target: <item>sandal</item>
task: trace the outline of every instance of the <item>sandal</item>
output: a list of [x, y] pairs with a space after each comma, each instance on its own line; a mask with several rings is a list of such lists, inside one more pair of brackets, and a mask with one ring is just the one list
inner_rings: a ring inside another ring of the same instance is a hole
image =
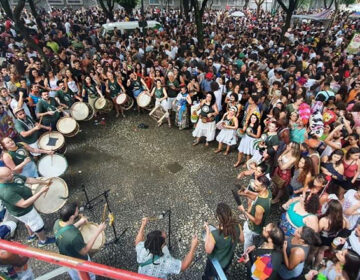
[[224, 154], [224, 155], [228, 155], [229, 153], [229, 151], [225, 151]]
[[208, 147], [209, 145], [208, 141], [207, 143], [206, 141], [205, 146]]
[[221, 149], [218, 149], [213, 152], [216, 154], [217, 154], [221, 152]]
[[198, 145], [200, 141], [199, 140], [195, 140], [192, 145], [194, 146]]

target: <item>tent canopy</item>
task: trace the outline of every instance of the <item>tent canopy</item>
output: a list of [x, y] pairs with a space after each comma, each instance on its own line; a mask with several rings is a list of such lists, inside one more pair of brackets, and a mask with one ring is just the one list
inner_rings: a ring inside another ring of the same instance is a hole
[[292, 19], [304, 19], [308, 20], [323, 21], [331, 20], [332, 12], [332, 10], [326, 10], [320, 13], [315, 14], [311, 14], [297, 15], [292, 16]]

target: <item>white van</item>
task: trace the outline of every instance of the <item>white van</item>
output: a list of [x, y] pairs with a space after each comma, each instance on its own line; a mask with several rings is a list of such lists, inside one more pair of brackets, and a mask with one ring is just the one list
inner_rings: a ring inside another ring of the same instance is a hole
[[[123, 21], [125, 22], [116, 22], [104, 24], [102, 26], [101, 35], [103, 36], [107, 33], [112, 33], [115, 27], [118, 31], [119, 29], [123, 35], [124, 33], [124, 31], [127, 30], [134, 30], [140, 27], [138, 21], [131, 21], [127, 22]], [[151, 21], [147, 21], [147, 27], [145, 28], [160, 28], [161, 26], [161, 24], [159, 22], [150, 20]]]

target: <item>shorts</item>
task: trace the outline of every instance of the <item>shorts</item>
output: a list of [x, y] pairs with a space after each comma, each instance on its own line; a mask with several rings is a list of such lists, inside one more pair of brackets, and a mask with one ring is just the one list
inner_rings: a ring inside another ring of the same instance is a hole
[[15, 218], [22, 222], [26, 225], [34, 232], [36, 232], [40, 230], [44, 227], [44, 223], [41, 217], [34, 207], [30, 212], [22, 216], [16, 217], [15, 215]]

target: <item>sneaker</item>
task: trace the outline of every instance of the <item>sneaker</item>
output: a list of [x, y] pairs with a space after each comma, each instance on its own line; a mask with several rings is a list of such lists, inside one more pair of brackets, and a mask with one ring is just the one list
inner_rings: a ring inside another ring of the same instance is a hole
[[27, 237], [27, 243], [30, 243], [37, 239], [37, 238], [36, 234], [34, 234], [32, 235]]
[[38, 243], [38, 247], [42, 248], [43, 247], [50, 244], [55, 243], [55, 237], [46, 237], [48, 238], [44, 241], [40, 241], [39, 239]]

